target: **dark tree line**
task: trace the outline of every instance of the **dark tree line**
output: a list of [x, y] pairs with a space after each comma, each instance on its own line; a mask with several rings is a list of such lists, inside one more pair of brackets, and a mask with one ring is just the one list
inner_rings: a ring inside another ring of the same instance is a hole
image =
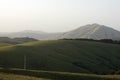
[[65, 39], [59, 39], [62, 40], [76, 40], [87, 41], [91, 41], [100, 42], [107, 43], [116, 44], [120, 44], [120, 40], [116, 40], [108, 39], [102, 39], [98, 40], [90, 39], [78, 39], [80, 38], [76, 39], [69, 39], [63, 38]]

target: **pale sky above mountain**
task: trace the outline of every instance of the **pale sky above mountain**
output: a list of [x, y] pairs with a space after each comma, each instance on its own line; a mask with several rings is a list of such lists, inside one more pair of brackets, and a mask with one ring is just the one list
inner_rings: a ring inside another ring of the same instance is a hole
[[26, 30], [40, 30], [48, 32], [61, 32], [68, 31], [74, 29], [83, 25], [95, 23], [103, 24], [114, 28], [120, 31], [120, 0], [0, 0], [0, 32], [10, 32]]

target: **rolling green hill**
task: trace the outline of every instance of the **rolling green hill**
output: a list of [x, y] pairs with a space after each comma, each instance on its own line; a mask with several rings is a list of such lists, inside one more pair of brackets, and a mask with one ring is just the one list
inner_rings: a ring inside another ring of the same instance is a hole
[[39, 41], [22, 44], [14, 45], [12, 46], [0, 47], [0, 67], [9, 68], [23, 68], [24, 56], [25, 54], [26, 58], [26, 65], [27, 69], [41, 70], [54, 71], [74, 72], [86, 73], [105, 74], [109, 74], [114, 72], [118, 70], [120, 70], [120, 45], [115, 44], [111, 44], [96, 42], [87, 41], [73, 40], [52, 40], [50, 41]]

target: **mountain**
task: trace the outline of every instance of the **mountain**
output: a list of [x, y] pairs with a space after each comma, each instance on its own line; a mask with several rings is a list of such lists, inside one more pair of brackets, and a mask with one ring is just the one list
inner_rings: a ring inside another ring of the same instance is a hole
[[27, 37], [41, 40], [54, 40], [58, 38], [56, 37], [60, 35], [63, 33], [48, 33], [40, 31], [24, 30], [26, 31], [17, 32], [7, 33], [0, 33], [0, 37], [8, 37], [12, 38], [21, 37]]
[[73, 39], [80, 38], [95, 39], [95, 40], [98, 39], [96, 40], [103, 39], [109, 39], [116, 40], [120, 40], [120, 31], [118, 31], [109, 27], [103, 25], [95, 24], [88, 24], [90, 25], [86, 25], [81, 27], [74, 30], [63, 33], [49, 33], [41, 31], [37, 31], [27, 30], [19, 32], [7, 33], [0, 33], [0, 37], [9, 37], [13, 38], [18, 37], [28, 37], [41, 40], [54, 40], [66, 38], [67, 39]]
[[116, 30], [106, 26], [97, 24], [88, 24], [90, 25], [86, 25], [74, 30], [67, 32], [62, 35], [61, 34], [61, 38], [73, 39], [80, 38], [95, 39], [95, 40], [98, 39], [96, 40], [103, 39], [109, 39], [116, 40], [120, 40], [120, 32]]
[[56, 71], [73, 72], [78, 73], [76, 72], [85, 73], [104, 74], [110, 74], [120, 70], [120, 64], [117, 63], [120, 63], [120, 45], [116, 44], [112, 44], [97, 42], [88, 41], [74, 40], [50, 40], [48, 41], [39, 41], [21, 44], [6, 46], [5, 45], [0, 47], [0, 67], [9, 68], [23, 68], [24, 66], [24, 58], [26, 55], [26, 67], [29, 71], [29, 69], [38, 70]]

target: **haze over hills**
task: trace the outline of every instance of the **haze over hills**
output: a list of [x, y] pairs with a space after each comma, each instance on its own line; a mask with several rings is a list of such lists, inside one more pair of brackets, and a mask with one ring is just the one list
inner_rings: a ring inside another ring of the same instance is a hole
[[100, 39], [109, 39], [116, 40], [120, 40], [120, 31], [118, 31], [114, 29], [103, 25], [95, 24], [88, 24], [90, 25], [86, 25], [71, 31], [58, 33], [49, 33], [41, 31], [37, 31], [27, 30], [19, 32], [5, 33], [0, 33], [0, 36], [3, 37], [9, 37], [13, 38], [18, 37], [28, 37], [37, 39], [42, 40], [53, 40], [66, 38], [67, 39], [71, 39], [82, 38], [99, 40]]
[[27, 30], [23, 30], [25, 31], [18, 32], [4, 33], [0, 33], [0, 37], [8, 37], [12, 38], [21, 37], [28, 37], [41, 40], [52, 40], [57, 39], [58, 36], [62, 34], [63, 33], [50, 33], [39, 31]]
[[39, 41], [37, 39], [25, 37], [21, 38], [14, 38], [4, 37], [0, 37], [0, 45], [3, 44], [1, 45], [6, 44], [19, 44], [29, 42]]

